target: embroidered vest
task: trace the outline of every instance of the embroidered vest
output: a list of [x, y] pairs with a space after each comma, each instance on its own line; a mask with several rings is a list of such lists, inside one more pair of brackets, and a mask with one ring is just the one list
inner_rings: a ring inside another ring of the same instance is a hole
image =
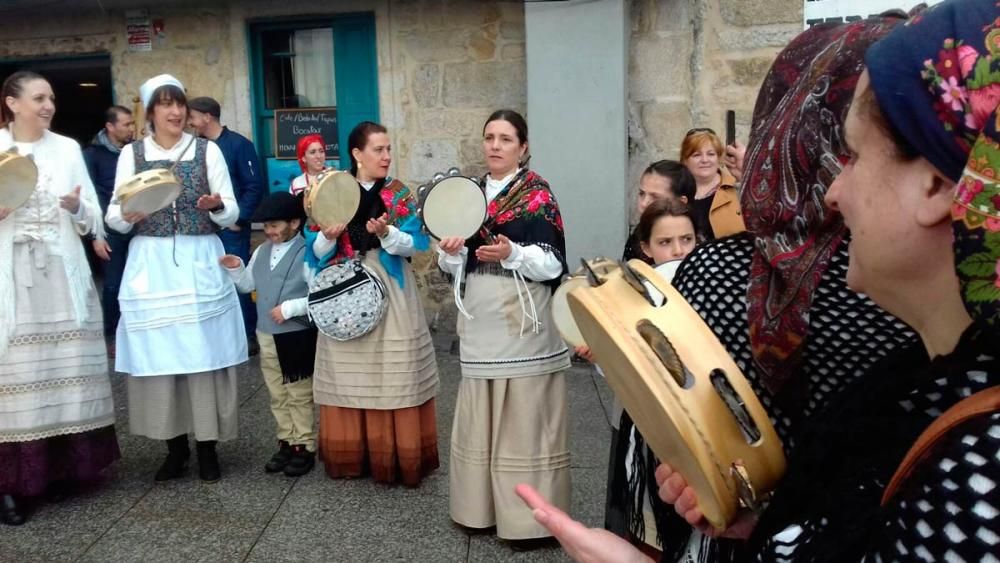
[[270, 258], [273, 245], [270, 241], [261, 245], [254, 263], [252, 273], [256, 290], [256, 304], [258, 317], [257, 330], [266, 334], [277, 334], [304, 330], [306, 325], [289, 319], [281, 325], [273, 321], [270, 314], [271, 310], [285, 300], [308, 296], [308, 286], [303, 276], [304, 260], [304, 239], [297, 235], [290, 246], [274, 269], [270, 269]]
[[[195, 155], [192, 160], [179, 162], [173, 172], [182, 185], [181, 193], [173, 205], [156, 212], [136, 225], [136, 235], [167, 237], [177, 234], [184, 235], [205, 235], [217, 233], [218, 227], [209, 216], [209, 212], [197, 209], [196, 204], [199, 198], [204, 195], [210, 195], [206, 162], [207, 140], [198, 138], [195, 142]], [[140, 139], [132, 143], [136, 173], [158, 168], [170, 168], [174, 163], [169, 160], [146, 161], [144, 153], [144, 141]]]

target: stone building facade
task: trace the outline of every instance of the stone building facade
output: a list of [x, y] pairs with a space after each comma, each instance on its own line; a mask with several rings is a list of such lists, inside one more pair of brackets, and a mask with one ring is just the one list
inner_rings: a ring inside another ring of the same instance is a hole
[[[390, 129], [394, 151], [394, 175], [415, 186], [439, 171], [456, 165], [471, 173], [483, 170], [479, 136], [485, 116], [501, 106], [526, 111], [525, 8], [521, 2], [477, 0], [339, 0], [328, 4], [295, 0], [223, 0], [195, 2], [184, 0], [104, 0], [98, 3], [58, 2], [43, 10], [31, 9], [32, 1], [11, 2], [14, 17], [0, 17], [0, 60], [110, 53], [115, 101], [130, 107], [143, 79], [167, 71], [180, 77], [192, 95], [212, 95], [223, 104], [222, 122], [252, 138], [250, 58], [247, 37], [248, 22], [321, 13], [374, 13], [380, 120]], [[739, 137], [746, 138], [757, 89], [776, 52], [802, 29], [802, 0], [616, 0], [629, 3], [630, 27], [628, 105], [629, 178], [624, 182], [622, 197], [632, 199], [640, 171], [653, 160], [677, 157], [684, 132], [692, 126], [710, 126], [722, 131], [725, 109], [737, 110]], [[151, 17], [164, 21], [164, 32], [146, 53], [129, 51], [125, 33], [125, 9], [147, 8]], [[447, 287], [436, 290], [438, 278], [429, 255], [418, 260], [419, 281], [428, 291], [430, 308], [447, 299]]]
[[678, 159], [684, 132], [693, 127], [711, 127], [723, 135], [725, 110], [735, 110], [737, 118], [737, 137], [746, 143], [758, 88], [777, 53], [803, 30], [803, 2], [793, 0], [632, 0], [629, 99], [629, 182], [632, 198], [641, 172], [649, 163], [662, 158]]

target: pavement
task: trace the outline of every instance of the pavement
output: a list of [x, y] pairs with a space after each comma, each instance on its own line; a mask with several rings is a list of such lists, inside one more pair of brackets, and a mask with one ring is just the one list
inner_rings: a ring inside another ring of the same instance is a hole
[[[38, 561], [125, 562], [419, 561], [522, 562], [569, 560], [558, 547], [517, 553], [490, 533], [471, 534], [453, 524], [448, 515], [449, 446], [456, 395], [460, 376], [452, 316], [432, 322], [441, 379], [437, 414], [441, 467], [414, 489], [376, 484], [370, 479], [330, 480], [319, 463], [311, 473], [298, 479], [263, 472], [263, 466], [275, 448], [274, 425], [257, 359], [240, 368], [239, 439], [218, 445], [223, 479], [214, 485], [199, 482], [195, 465], [185, 478], [154, 485], [153, 476], [165, 453], [164, 443], [129, 435], [124, 375], [112, 373], [122, 458], [106, 484], [60, 503], [38, 505], [28, 524], [17, 528], [0, 526], [0, 562], [22, 563]], [[610, 432], [611, 392], [589, 365], [575, 363], [568, 376], [574, 516], [589, 526], [602, 526]]]

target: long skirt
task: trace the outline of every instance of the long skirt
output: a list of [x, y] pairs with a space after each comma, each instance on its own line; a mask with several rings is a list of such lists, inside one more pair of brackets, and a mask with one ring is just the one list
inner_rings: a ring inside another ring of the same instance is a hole
[[436, 356], [411, 268], [404, 264], [404, 288], [388, 275], [378, 260], [378, 251], [366, 254], [365, 262], [383, 282], [387, 290], [388, 309], [381, 325], [363, 337], [343, 342], [319, 334], [313, 383], [314, 400], [320, 407], [320, 455], [330, 478], [363, 476], [369, 469], [376, 480], [386, 482], [400, 481], [413, 487], [428, 473], [439, 466], [438, 458], [434, 400], [439, 382]]
[[154, 376], [129, 376], [127, 380], [131, 433], [159, 440], [166, 440], [184, 434], [193, 433], [196, 441], [228, 441], [236, 438], [238, 424], [237, 371], [234, 366], [208, 372], [184, 375]]
[[417, 486], [425, 476], [439, 467], [435, 399], [431, 399], [420, 406], [389, 410], [360, 409], [330, 406], [322, 406], [320, 410], [320, 454], [327, 474], [332, 478], [359, 477], [370, 473], [375, 481], [386, 483], [400, 482], [411, 487]]
[[112, 393], [108, 374], [100, 305], [93, 285], [87, 291], [87, 315], [82, 325], [77, 322], [61, 256], [49, 254], [43, 243], [19, 243], [14, 245], [13, 277], [16, 308], [16, 327], [10, 338], [8, 351], [0, 361], [0, 493], [27, 497], [40, 495], [51, 482], [87, 483], [99, 480], [107, 468], [120, 457], [115, 431]]
[[390, 410], [421, 405], [436, 395], [439, 378], [435, 352], [412, 271], [408, 264], [403, 265], [405, 285], [402, 289], [396, 280], [390, 277], [379, 262], [378, 252], [372, 251], [365, 256], [364, 262], [383, 282], [387, 291], [388, 309], [381, 323], [371, 332], [359, 338], [347, 341], [336, 341], [320, 333], [318, 337], [313, 381], [315, 404], [364, 409]]
[[561, 509], [569, 511], [571, 499], [571, 476], [567, 416], [567, 390], [564, 373], [495, 380], [464, 378], [460, 383], [451, 441], [450, 486], [450, 515], [455, 522], [471, 528], [484, 528], [496, 525], [498, 537], [515, 540], [545, 537], [551, 535], [535, 521], [531, 511], [513, 491], [518, 483], [530, 484]]

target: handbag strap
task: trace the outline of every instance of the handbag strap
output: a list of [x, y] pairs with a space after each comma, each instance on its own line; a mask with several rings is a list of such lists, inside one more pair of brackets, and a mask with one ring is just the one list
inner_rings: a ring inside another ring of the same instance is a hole
[[174, 161], [168, 169], [168, 171], [172, 174], [177, 167], [183, 157], [190, 148], [192, 144], [194, 144], [197, 139], [197, 135], [192, 135], [191, 139], [188, 142], [180, 153], [176, 160]]
[[903, 459], [885, 490], [881, 502], [882, 506], [886, 506], [904, 482], [910, 477], [917, 465], [929, 452], [948, 432], [969, 419], [980, 415], [1000, 411], [1000, 386], [995, 386], [974, 394], [955, 404], [940, 416], [921, 434]]

